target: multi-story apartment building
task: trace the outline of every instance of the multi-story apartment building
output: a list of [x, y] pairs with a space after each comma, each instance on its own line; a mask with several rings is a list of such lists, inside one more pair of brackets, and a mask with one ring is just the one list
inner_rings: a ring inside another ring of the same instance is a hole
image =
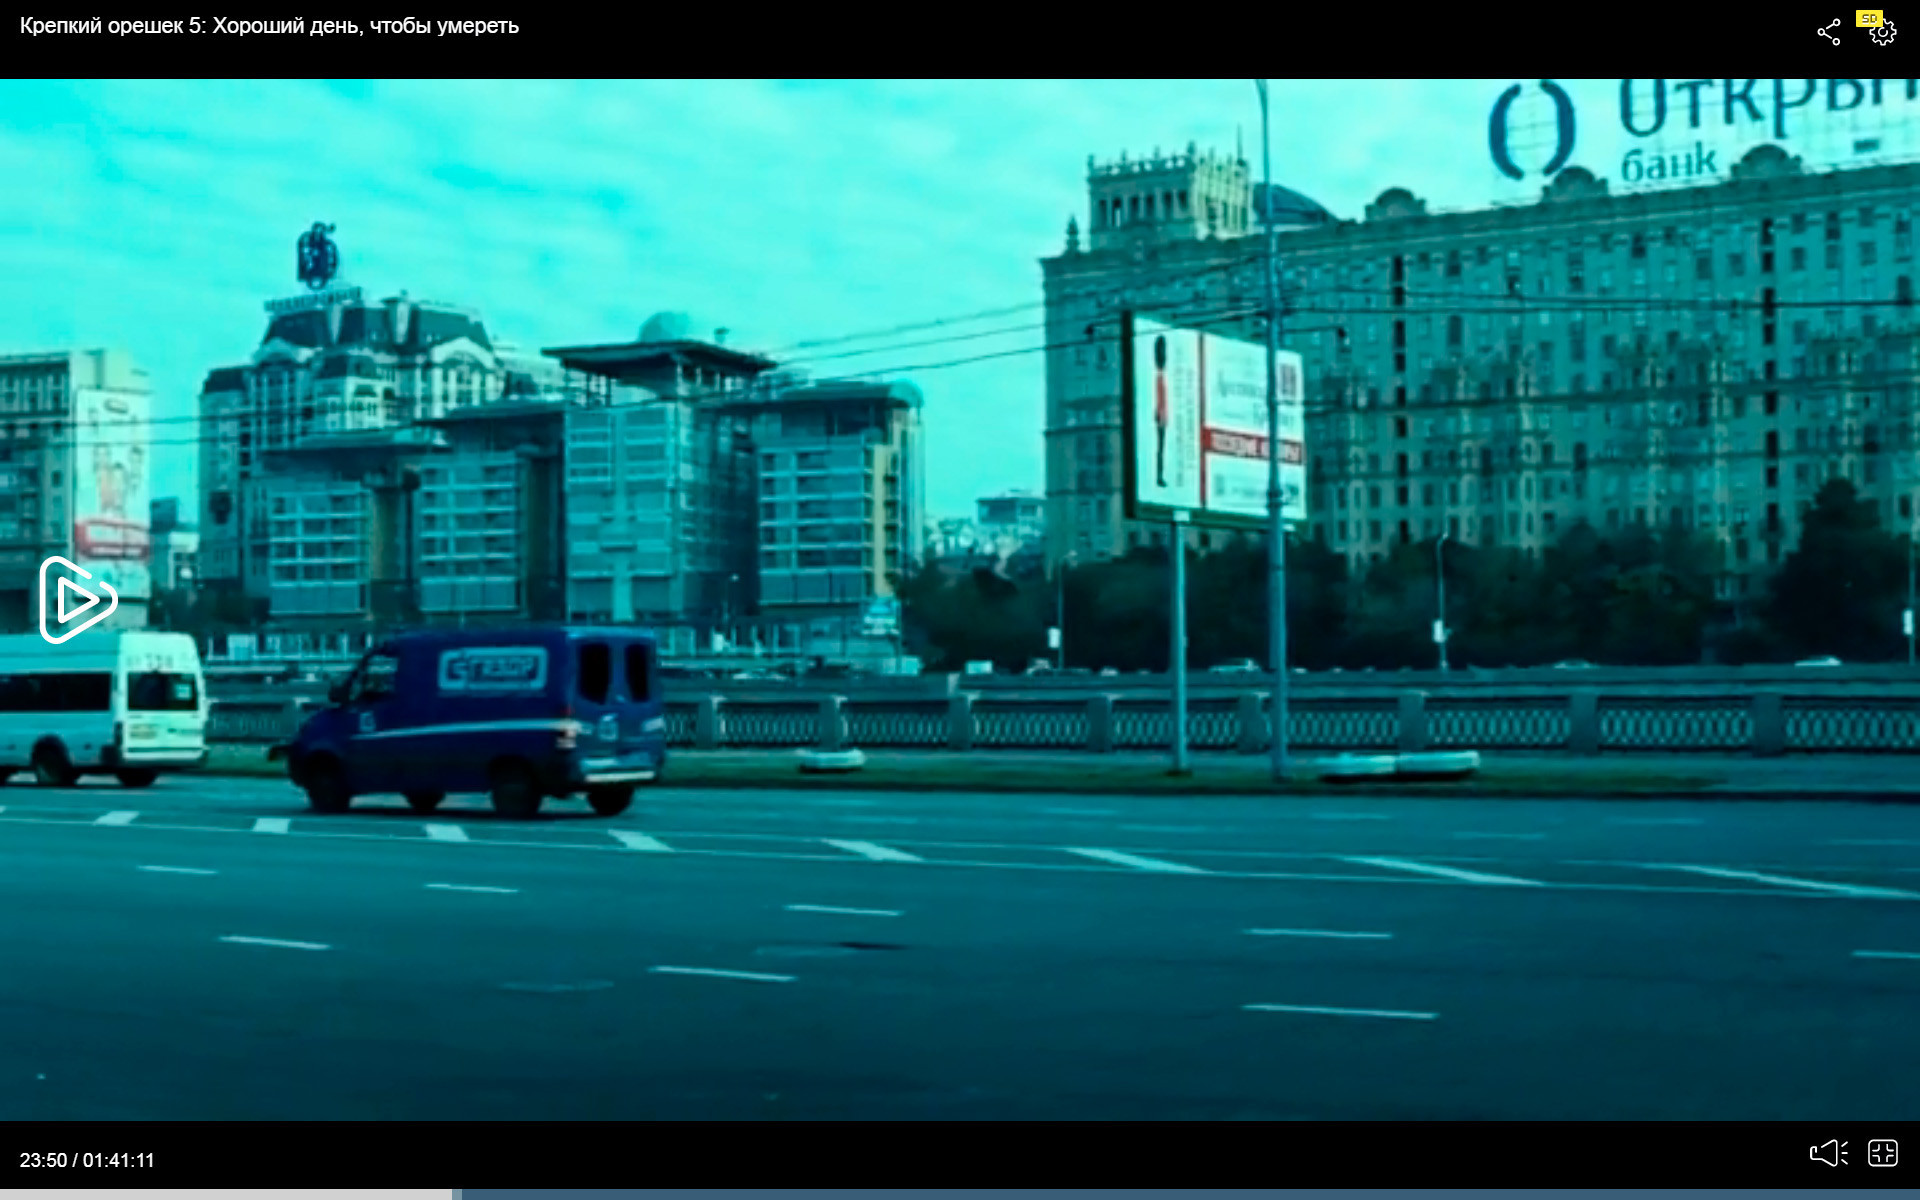
[[103, 627], [141, 627], [146, 624], [152, 584], [149, 520], [151, 386], [148, 375], [125, 351], [103, 349], [0, 356], [0, 628], [21, 633], [38, 627], [39, 566], [49, 554], [67, 558], [114, 587], [119, 603]]
[[[1920, 206], [1920, 164], [1813, 173], [1777, 146], [1750, 150], [1718, 184], [1618, 195], [1581, 167], [1562, 169], [1534, 204], [1438, 214], [1403, 188], [1386, 190], [1359, 221], [1337, 221], [1291, 192], [1276, 192], [1286, 310], [1281, 341], [1306, 359], [1311, 533], [1363, 563], [1395, 543], [1447, 534], [1465, 541], [1539, 547], [1582, 519], [1603, 531], [1637, 522], [1690, 525], [1723, 545], [1726, 595], [1744, 595], [1793, 545], [1801, 512], [1827, 477], [1851, 477], [1898, 532], [1914, 522], [1920, 345], [1913, 316], [1913, 211]], [[1190, 152], [1180, 158], [1092, 166], [1090, 245], [1071, 226], [1065, 253], [1046, 261], [1049, 558], [1114, 554], [1164, 533], [1122, 518], [1116, 314], [1125, 307], [1255, 340], [1265, 338], [1260, 196], [1243, 167]]]
[[1010, 564], [1023, 563], [1043, 557], [1046, 522], [1046, 500], [1030, 493], [1017, 491], [978, 499], [976, 504], [977, 514], [976, 520], [982, 543], [989, 547], [1000, 561]]
[[661, 313], [649, 320], [633, 343], [547, 349], [544, 353], [564, 367], [580, 405], [569, 410], [566, 438], [567, 609], [576, 620], [642, 621], [661, 629], [671, 652], [686, 653], [705, 646], [752, 605], [756, 593], [755, 462], [748, 418], [729, 405], [775, 364], [770, 358], [724, 346], [722, 333], [702, 341], [685, 314]]
[[153, 500], [150, 506], [151, 558], [151, 579], [155, 589], [191, 589], [197, 582], [198, 531], [192, 524], [180, 522], [180, 501], [175, 498]]
[[861, 659], [895, 654], [890, 634], [880, 634], [880, 646], [866, 645], [877, 623], [868, 618], [894, 601], [896, 582], [921, 561], [924, 537], [924, 447], [921, 429], [922, 394], [907, 383], [824, 382], [810, 385], [757, 388], [732, 407], [750, 421], [758, 460], [759, 624], [764, 645], [818, 657]]

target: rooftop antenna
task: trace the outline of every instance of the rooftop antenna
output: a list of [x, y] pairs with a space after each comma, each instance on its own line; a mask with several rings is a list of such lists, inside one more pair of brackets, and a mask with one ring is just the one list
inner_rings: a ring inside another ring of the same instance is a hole
[[1236, 125], [1236, 159], [1244, 163], [1244, 150], [1243, 127]]

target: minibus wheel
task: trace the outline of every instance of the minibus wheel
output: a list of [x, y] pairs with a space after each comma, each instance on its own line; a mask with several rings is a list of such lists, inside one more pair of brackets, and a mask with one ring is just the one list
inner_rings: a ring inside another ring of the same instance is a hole
[[417, 813], [426, 814], [432, 813], [438, 808], [445, 798], [445, 792], [410, 792], [405, 794], [406, 801], [411, 809]]
[[587, 789], [586, 796], [588, 803], [596, 814], [605, 817], [617, 816], [623, 813], [630, 807], [635, 789], [630, 785], [595, 787]]
[[41, 786], [56, 787], [71, 787], [77, 782], [78, 774], [73, 769], [63, 747], [56, 742], [44, 742], [33, 752], [33, 767], [37, 783]]
[[543, 797], [539, 786], [531, 769], [523, 763], [508, 761], [497, 764], [492, 771], [491, 799], [494, 810], [502, 816], [514, 819], [525, 819], [538, 814]]

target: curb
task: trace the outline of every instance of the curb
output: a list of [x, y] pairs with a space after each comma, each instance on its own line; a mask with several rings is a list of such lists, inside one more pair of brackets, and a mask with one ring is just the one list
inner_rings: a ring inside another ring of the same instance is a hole
[[[1279, 799], [1334, 796], [1375, 801], [1416, 797], [1485, 800], [1520, 799], [1587, 801], [1662, 800], [1753, 802], [1846, 802], [1891, 804], [1920, 803], [1920, 789], [1901, 791], [1880, 789], [1788, 790], [1715, 787], [1566, 790], [1432, 782], [1408, 783], [1397, 786], [1332, 784], [1313, 779], [1306, 787], [1275, 789], [1261, 786], [1211, 787], [1184, 797], [1177, 789], [1123, 785], [1066, 788], [1032, 784], [1011, 790], [1026, 794], [1063, 795], [1092, 794], [1162, 799], [1267, 798]], [[796, 772], [790, 782], [794, 790], [900, 790], [901, 784], [871, 782], [856, 772]], [[688, 790], [736, 790], [767, 786], [768, 780], [675, 780], [669, 775], [655, 786]], [[1000, 784], [989, 787], [931, 783], [916, 785], [914, 790], [928, 795], [1010, 790]], [[188, 777], [213, 778], [286, 778], [283, 772], [233, 772], [194, 771]]]

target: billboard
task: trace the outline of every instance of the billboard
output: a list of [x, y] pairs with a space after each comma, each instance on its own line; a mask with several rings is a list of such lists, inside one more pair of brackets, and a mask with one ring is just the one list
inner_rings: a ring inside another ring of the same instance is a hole
[[150, 555], [150, 469], [148, 457], [147, 398], [142, 394], [82, 389], [74, 393], [74, 493], [73, 560], [112, 586], [123, 599], [148, 600], [152, 594]]
[[[1124, 484], [1128, 515], [1136, 519], [1171, 519], [1174, 512], [1186, 512], [1194, 523], [1246, 528], [1266, 527], [1269, 451], [1265, 346], [1167, 325], [1127, 313], [1122, 316], [1122, 368], [1125, 385], [1122, 408]], [[1288, 523], [1307, 519], [1303, 359], [1296, 352], [1280, 351], [1277, 361], [1282, 511]]]

